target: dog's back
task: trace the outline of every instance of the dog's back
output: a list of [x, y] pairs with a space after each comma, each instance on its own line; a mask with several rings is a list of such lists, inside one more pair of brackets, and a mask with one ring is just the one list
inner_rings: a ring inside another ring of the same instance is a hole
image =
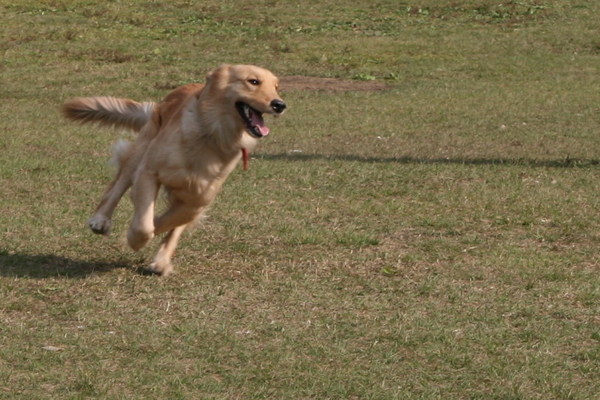
[[177, 88], [166, 96], [161, 102], [157, 104], [156, 108], [158, 111], [158, 115], [154, 117], [160, 119], [154, 123], [158, 126], [162, 126], [168, 123], [170, 119], [180, 118], [181, 109], [191, 97], [198, 94], [205, 85], [203, 84], [187, 84]]

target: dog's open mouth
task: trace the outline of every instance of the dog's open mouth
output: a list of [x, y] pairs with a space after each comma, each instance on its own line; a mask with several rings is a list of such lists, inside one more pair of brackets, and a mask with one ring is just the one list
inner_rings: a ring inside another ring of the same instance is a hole
[[260, 138], [269, 134], [270, 130], [264, 123], [263, 114], [253, 108], [247, 104], [243, 102], [237, 102], [235, 105], [240, 115], [246, 126], [247, 131], [255, 138]]

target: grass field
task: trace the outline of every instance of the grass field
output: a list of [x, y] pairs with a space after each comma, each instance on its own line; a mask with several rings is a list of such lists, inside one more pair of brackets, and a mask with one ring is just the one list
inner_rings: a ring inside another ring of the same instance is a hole
[[[254, 1], [48, 1], [0, 0], [0, 188], [0, 399], [539, 399], [591, 400], [600, 394], [600, 68], [600, 5], [590, 1], [378, 0], [372, 2], [309, 0], [300, 2]], [[109, 95], [156, 101], [178, 84], [202, 81], [206, 73], [222, 62], [259, 64], [294, 83], [281, 93], [290, 107], [283, 117], [269, 120], [273, 132], [253, 155], [249, 171], [236, 170], [205, 220], [184, 237], [175, 258], [176, 273], [165, 279], [140, 273], [156, 245], [137, 254], [127, 250], [123, 240], [131, 209], [128, 200], [119, 205], [112, 237], [96, 237], [84, 226], [112, 173], [106, 163], [111, 143], [124, 133], [69, 124], [60, 117], [59, 104], [74, 96]], [[336, 78], [320, 90], [317, 78]]]

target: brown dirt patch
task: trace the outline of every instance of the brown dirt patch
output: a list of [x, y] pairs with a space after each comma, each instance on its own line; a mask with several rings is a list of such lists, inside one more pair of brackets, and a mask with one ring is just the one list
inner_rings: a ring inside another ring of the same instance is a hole
[[282, 90], [307, 90], [330, 91], [336, 92], [345, 91], [379, 91], [388, 89], [390, 87], [383, 83], [375, 81], [361, 81], [345, 80], [334, 78], [328, 78], [301, 76], [288, 76], [280, 78], [280, 83]]

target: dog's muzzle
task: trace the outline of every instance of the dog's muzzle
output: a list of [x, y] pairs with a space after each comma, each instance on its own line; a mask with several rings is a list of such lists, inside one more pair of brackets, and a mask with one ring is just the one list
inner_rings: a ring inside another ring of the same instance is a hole
[[[251, 107], [249, 104], [239, 101], [235, 105], [240, 115], [246, 126], [246, 130], [255, 138], [260, 138], [269, 134], [270, 129], [264, 124], [263, 113]], [[270, 106], [274, 113], [278, 115], [283, 113], [287, 106], [281, 99], [275, 99], [270, 102]]]

